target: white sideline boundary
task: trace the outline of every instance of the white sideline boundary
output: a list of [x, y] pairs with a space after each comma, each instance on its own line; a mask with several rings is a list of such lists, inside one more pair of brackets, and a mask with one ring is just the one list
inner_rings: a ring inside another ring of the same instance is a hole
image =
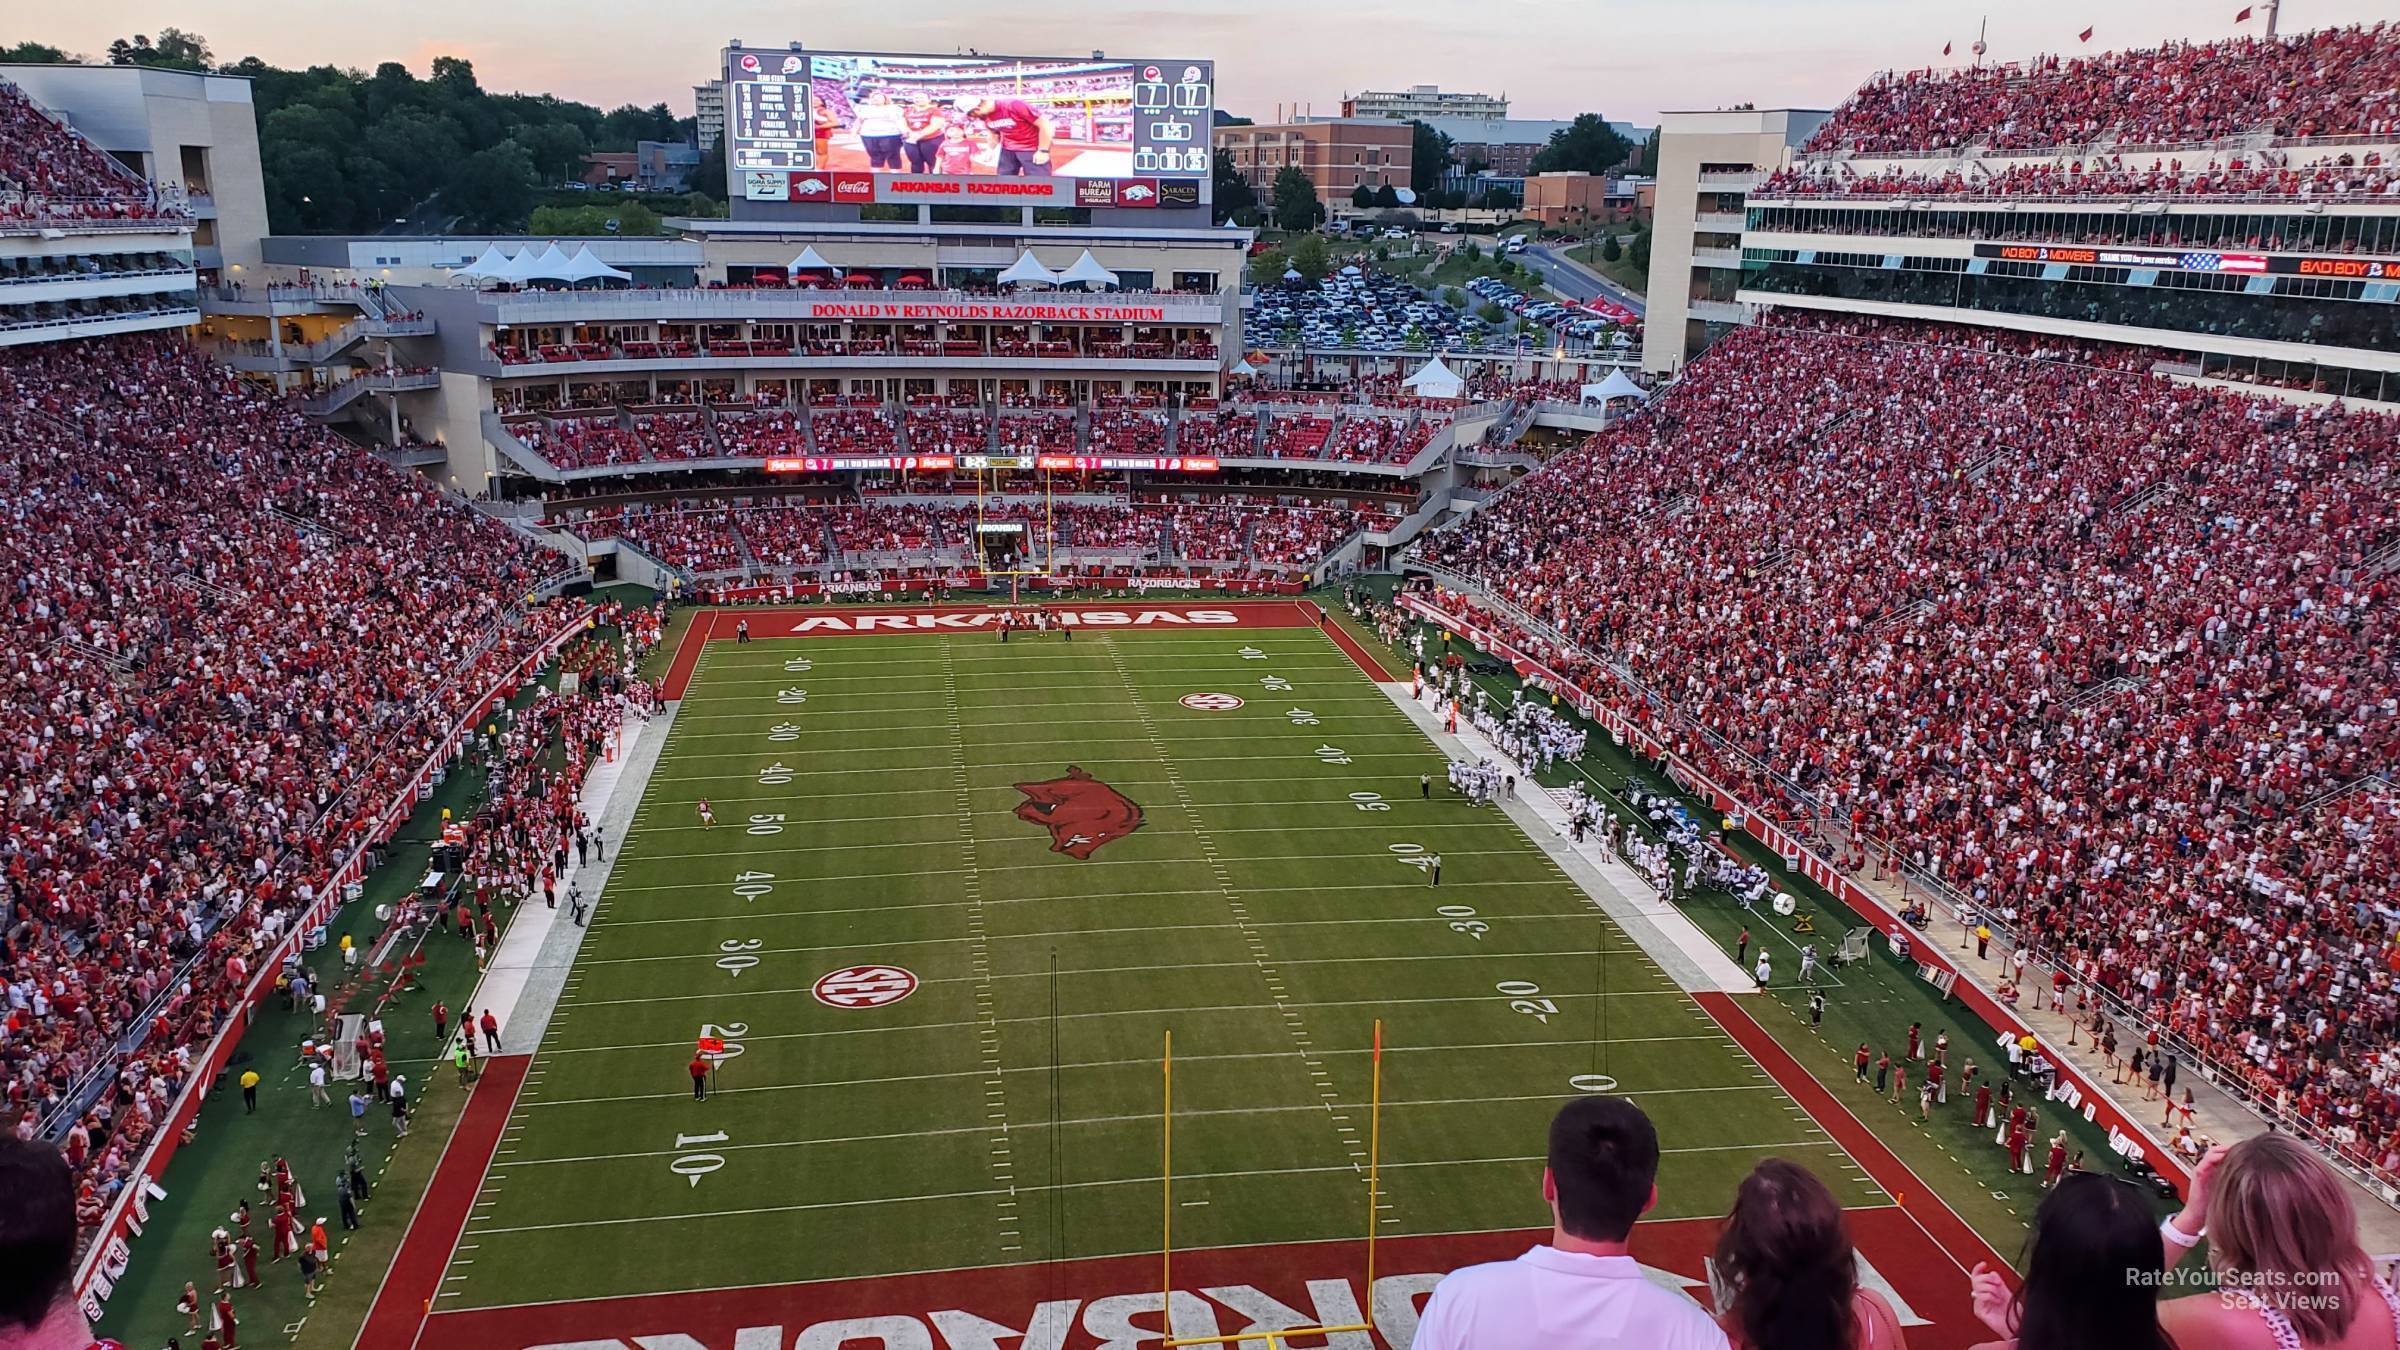
[[[457, 1025], [470, 1027], [487, 1007], [501, 1020], [501, 1054], [531, 1054], [538, 1048], [586, 930], [573, 923], [568, 895], [573, 889], [582, 891], [589, 920], [621, 849], [634, 811], [659, 760], [675, 718], [676, 704], [668, 703], [664, 711], [646, 720], [631, 717], [621, 725], [619, 755], [592, 766], [579, 793], [580, 808], [595, 823], [607, 856], [577, 862], [570, 848], [569, 861], [557, 882], [557, 908], [540, 905], [538, 895], [518, 899], [518, 912], [490, 957], [468, 1005], [457, 1009]], [[478, 1056], [486, 1050], [479, 1038]]]
[[[1519, 775], [1516, 795], [1499, 805], [1593, 902], [1684, 991], [1752, 995], [1758, 992], [1753, 974], [1741, 968], [1686, 916], [1594, 840], [1574, 843], [1564, 809], [1531, 775]], [[1499, 763], [1512, 762], [1462, 718], [1459, 733], [1445, 732], [1440, 718], [1410, 693], [1409, 684], [1399, 681], [1376, 684], [1441, 750], [1455, 760], [1490, 758]], [[1546, 828], [1535, 831], [1528, 818]]]

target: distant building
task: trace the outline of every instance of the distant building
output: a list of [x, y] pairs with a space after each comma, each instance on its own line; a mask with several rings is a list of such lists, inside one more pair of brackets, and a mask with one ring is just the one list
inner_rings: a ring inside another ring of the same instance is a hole
[[1523, 177], [1529, 170], [1532, 156], [1547, 144], [1552, 134], [1571, 125], [1568, 121], [1537, 119], [1490, 119], [1446, 116], [1417, 119], [1451, 139], [1453, 169], [1471, 173], [1478, 164], [1502, 177]]
[[725, 82], [720, 78], [693, 87], [695, 106], [695, 122], [698, 147], [704, 155], [713, 149], [721, 135], [725, 116]]
[[679, 192], [689, 190], [700, 159], [700, 151], [690, 143], [679, 141], [666, 142], [645, 140], [637, 142], [634, 173], [635, 185], [643, 191]]
[[1643, 355], [1643, 368], [1656, 373], [1672, 372], [1745, 319], [1745, 309], [1736, 297], [1743, 284], [1743, 234], [1748, 193], [1776, 169], [1831, 115], [1823, 109], [1741, 109], [1663, 113]]
[[1545, 225], [1613, 224], [1648, 218], [1655, 206], [1656, 188], [1653, 180], [1628, 176], [1607, 176], [1576, 172], [1536, 174], [1523, 180], [1523, 213]]
[[1445, 92], [1435, 85], [1415, 85], [1404, 91], [1365, 91], [1343, 98], [1342, 113], [1345, 118], [1385, 118], [1401, 120], [1429, 120], [1439, 118], [1458, 118], [1482, 121], [1497, 121], [1507, 119], [1509, 104], [1505, 95], [1497, 97], [1481, 93]]
[[636, 178], [638, 158], [635, 152], [592, 152], [585, 155], [582, 181], [596, 187], [608, 184], [629, 184]]
[[1297, 166], [1311, 181], [1326, 208], [1346, 207], [1357, 186], [1407, 188], [1411, 179], [1413, 132], [1407, 125], [1382, 118], [1342, 118], [1278, 124], [1215, 127], [1213, 145], [1228, 154], [1234, 168], [1247, 180], [1263, 207], [1269, 202], [1275, 175], [1285, 165]]
[[[1453, 145], [1453, 170], [1470, 174], [1478, 163], [1499, 177], [1523, 177], [1531, 171], [1531, 159], [1557, 134], [1573, 125], [1569, 120], [1531, 119], [1489, 119], [1445, 116], [1417, 119], [1449, 138]], [[1608, 124], [1637, 149], [1648, 137], [1651, 129], [1612, 121]]]

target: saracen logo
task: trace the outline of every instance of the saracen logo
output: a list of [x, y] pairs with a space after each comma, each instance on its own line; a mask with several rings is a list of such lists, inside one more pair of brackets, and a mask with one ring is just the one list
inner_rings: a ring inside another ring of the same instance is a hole
[[824, 197], [832, 190], [826, 178], [820, 175], [808, 175], [795, 175], [792, 184], [792, 193], [795, 198], [810, 197]]
[[1014, 784], [1027, 799], [1016, 808], [1016, 818], [1048, 828], [1052, 837], [1052, 850], [1080, 860], [1088, 860], [1097, 849], [1140, 828], [1145, 820], [1142, 807], [1111, 786], [1092, 777], [1080, 767], [1070, 766], [1062, 778]]

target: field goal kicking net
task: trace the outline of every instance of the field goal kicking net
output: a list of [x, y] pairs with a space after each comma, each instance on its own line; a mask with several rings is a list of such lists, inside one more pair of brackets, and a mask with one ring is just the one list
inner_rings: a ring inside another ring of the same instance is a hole
[[[1173, 1194], [1173, 1032], [1165, 1031], [1162, 1055], [1162, 1186], [1161, 1309], [1174, 1308], [1172, 1270], [1174, 1201]], [[1365, 1203], [1364, 1289], [1374, 1290], [1375, 1252], [1379, 1189], [1382, 1020], [1373, 1023], [1369, 1135]], [[1161, 1350], [1200, 1345], [1243, 1346], [1262, 1341], [1272, 1350], [1290, 1350], [1291, 1341], [1323, 1339], [1330, 1345], [1334, 1336], [1354, 1334], [1373, 1336], [1375, 1327], [1363, 1322], [1355, 1324], [1308, 1326], [1279, 1329], [1257, 1328], [1209, 1336], [1179, 1337], [1168, 1336], [1160, 1341]]]
[[362, 1077], [362, 1058], [361, 1043], [364, 1033], [366, 1018], [360, 1014], [342, 1014], [338, 1020], [338, 1029], [333, 1042], [330, 1071], [333, 1078], [342, 1081], [355, 1081]]
[[1022, 479], [1034, 470], [1035, 458], [1031, 455], [972, 457], [976, 488], [976, 514], [971, 545], [973, 560], [986, 577], [1019, 577], [1051, 574], [1055, 555], [1054, 508], [1051, 472], [1039, 472], [1038, 486], [1029, 491]]
[[1868, 953], [1870, 940], [1874, 930], [1869, 927], [1860, 927], [1847, 931], [1834, 958], [1835, 965], [1845, 965], [1865, 958]]

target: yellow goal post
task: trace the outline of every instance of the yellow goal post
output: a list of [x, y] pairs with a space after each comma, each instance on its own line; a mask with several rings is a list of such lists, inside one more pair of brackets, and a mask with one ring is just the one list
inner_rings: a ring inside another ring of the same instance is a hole
[[[1173, 1034], [1167, 1029], [1162, 1049], [1161, 1216], [1162, 1220], [1161, 1277], [1162, 1350], [1201, 1345], [1230, 1345], [1263, 1341], [1273, 1350], [1283, 1350], [1292, 1339], [1323, 1338], [1346, 1333], [1373, 1334], [1372, 1323], [1248, 1330], [1204, 1336], [1174, 1337], [1172, 1324], [1173, 1262]], [[1382, 1020], [1373, 1022], [1371, 1061], [1370, 1121], [1366, 1184], [1365, 1289], [1373, 1291], [1379, 1191]]]

